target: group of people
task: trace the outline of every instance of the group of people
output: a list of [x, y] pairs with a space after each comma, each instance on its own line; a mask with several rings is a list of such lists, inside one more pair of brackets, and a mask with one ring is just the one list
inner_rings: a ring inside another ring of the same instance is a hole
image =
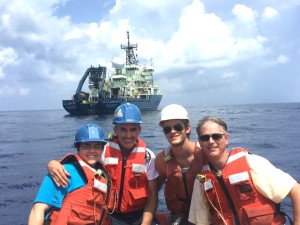
[[[283, 225], [286, 221], [285, 215], [280, 211], [279, 204], [288, 195], [292, 201], [294, 225], [300, 225], [300, 184], [288, 174], [273, 166], [269, 161], [242, 148], [235, 148], [227, 151], [229, 136], [226, 123], [222, 119], [213, 117], [204, 117], [198, 123], [196, 130], [199, 140], [195, 142], [190, 140], [191, 127], [188, 113], [184, 107], [174, 104], [166, 106], [161, 112], [159, 124], [166, 138], [170, 145], [156, 155], [149, 149], [144, 141], [139, 138], [142, 122], [140, 110], [133, 104], [126, 103], [119, 106], [115, 111], [113, 121], [114, 134], [105, 139], [103, 130], [97, 124], [85, 124], [76, 132], [74, 146], [77, 150], [77, 154], [69, 154], [60, 160], [51, 160], [48, 164], [48, 175], [44, 178], [31, 210], [28, 221], [28, 225], [51, 224], [61, 225], [66, 224], [132, 225], [158, 224], [179, 225], [272, 225]], [[158, 192], [163, 185], [166, 203], [169, 213], [156, 213], [158, 201]]]

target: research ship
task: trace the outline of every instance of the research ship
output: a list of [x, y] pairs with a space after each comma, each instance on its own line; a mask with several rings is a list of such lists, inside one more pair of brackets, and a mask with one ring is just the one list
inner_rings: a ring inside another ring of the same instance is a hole
[[[63, 100], [63, 107], [69, 114], [78, 116], [83, 115], [95, 114], [99, 115], [104, 114], [112, 114], [119, 105], [123, 103], [131, 103], [136, 105], [142, 111], [152, 111], [157, 110], [162, 98], [162, 95], [157, 84], [154, 82], [154, 69], [152, 62], [147, 65], [139, 65], [135, 51], [137, 48], [137, 44], [131, 44], [129, 32], [127, 32], [127, 45], [121, 45], [121, 49], [124, 49], [126, 53], [126, 61], [119, 57], [113, 58], [112, 63], [113, 70], [109, 75], [106, 67], [101, 66], [88, 68], [81, 79], [75, 93], [70, 100]], [[83, 91], [82, 88], [87, 83], [89, 91]]]

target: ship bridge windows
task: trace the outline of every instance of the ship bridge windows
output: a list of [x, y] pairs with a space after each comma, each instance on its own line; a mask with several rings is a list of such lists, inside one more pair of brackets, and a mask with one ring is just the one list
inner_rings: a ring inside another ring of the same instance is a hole
[[126, 76], [122, 75], [116, 75], [112, 76], [113, 83], [114, 82], [126, 82]]
[[122, 69], [116, 69], [116, 73], [117, 75], [121, 75], [122, 73]]
[[153, 73], [155, 71], [152, 69], [145, 69], [144, 72]]
[[120, 78], [116, 78], [112, 80], [115, 82], [121, 82], [126, 80], [127, 79]]
[[126, 68], [126, 71], [138, 71], [140, 69], [137, 67], [130, 67]]

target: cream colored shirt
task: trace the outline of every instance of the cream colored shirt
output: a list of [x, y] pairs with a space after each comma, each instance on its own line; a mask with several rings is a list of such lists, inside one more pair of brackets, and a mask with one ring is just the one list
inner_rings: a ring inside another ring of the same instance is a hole
[[[259, 193], [277, 203], [281, 202], [289, 193], [293, 187], [297, 182], [288, 174], [279, 169], [274, 166], [266, 159], [262, 157], [255, 155], [247, 155], [246, 158], [248, 162], [253, 181], [256, 188]], [[190, 210], [189, 215], [189, 221], [197, 225], [206, 225], [210, 224], [210, 207], [205, 197], [203, 188], [200, 188], [201, 185], [197, 178], [195, 179], [192, 197]]]

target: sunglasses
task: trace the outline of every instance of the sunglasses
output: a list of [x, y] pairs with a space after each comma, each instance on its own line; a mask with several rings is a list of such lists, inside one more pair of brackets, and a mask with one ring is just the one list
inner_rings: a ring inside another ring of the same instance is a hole
[[178, 124], [176, 124], [173, 126], [167, 126], [163, 127], [163, 131], [165, 134], [169, 134], [172, 130], [173, 129], [178, 132], [181, 132], [184, 128], [182, 124], [176, 123]]
[[216, 141], [217, 140], [218, 140], [222, 139], [223, 135], [224, 135], [226, 134], [216, 133], [215, 134], [207, 135], [203, 135], [199, 136], [199, 140], [202, 141], [209, 141], [210, 139], [211, 138]]

